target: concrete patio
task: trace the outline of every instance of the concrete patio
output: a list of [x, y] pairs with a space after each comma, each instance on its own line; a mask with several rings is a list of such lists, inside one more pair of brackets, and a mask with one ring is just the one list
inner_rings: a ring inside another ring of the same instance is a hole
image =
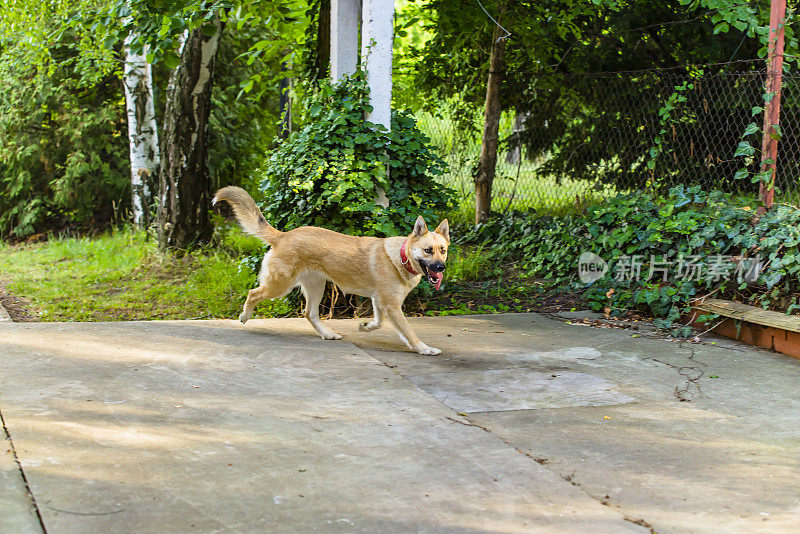
[[0, 452], [0, 532], [96, 533], [127, 532], [800, 532], [800, 360], [731, 342], [676, 343], [638, 331], [582, 326], [531, 314], [414, 319], [410, 321], [425, 342], [444, 351], [433, 358], [405, 352], [391, 326], [371, 333], [358, 332], [356, 319], [328, 322], [345, 340], [323, 342], [303, 319], [252, 320], [245, 327], [233, 321], [106, 323], [0, 323], [0, 410], [9, 440]]

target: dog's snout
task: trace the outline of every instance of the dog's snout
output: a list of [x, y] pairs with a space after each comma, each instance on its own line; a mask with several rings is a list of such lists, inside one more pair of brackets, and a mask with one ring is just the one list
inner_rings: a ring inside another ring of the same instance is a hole
[[429, 265], [429, 269], [435, 272], [443, 272], [445, 269], [445, 265], [443, 262], [439, 261], [435, 261]]

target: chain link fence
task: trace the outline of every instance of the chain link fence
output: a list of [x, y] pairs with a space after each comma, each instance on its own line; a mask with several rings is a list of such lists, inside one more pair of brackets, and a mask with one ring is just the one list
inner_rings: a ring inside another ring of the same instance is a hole
[[[569, 204], [583, 203], [619, 192], [697, 184], [747, 196], [756, 196], [759, 186], [749, 178], [759, 170], [762, 135], [765, 71], [761, 60], [711, 66], [628, 72], [542, 76], [531, 80], [536, 111], [518, 115], [504, 113], [501, 122], [497, 173], [493, 188], [493, 211], [515, 209], [558, 210]], [[480, 151], [483, 117], [480, 109], [454, 112], [418, 113], [419, 124], [448, 165], [445, 181], [467, 199], [475, 191], [472, 182]], [[800, 76], [785, 73], [783, 79], [780, 141], [778, 148], [776, 184], [778, 201], [795, 203], [800, 196]], [[740, 142], [748, 141], [755, 150], [741, 149]], [[749, 173], [733, 179], [745, 167]]]

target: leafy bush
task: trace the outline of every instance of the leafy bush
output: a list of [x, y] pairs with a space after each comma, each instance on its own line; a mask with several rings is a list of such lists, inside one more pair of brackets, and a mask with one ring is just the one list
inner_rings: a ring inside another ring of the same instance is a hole
[[305, 225], [321, 226], [340, 231], [362, 235], [386, 236], [409, 233], [418, 214], [431, 221], [448, 208], [451, 202], [452, 191], [435, 180], [442, 174], [444, 163], [429, 149], [427, 137], [416, 127], [415, 119], [408, 113], [393, 111], [391, 131], [365, 120], [365, 114], [371, 110], [368, 101], [368, 87], [361, 71], [335, 85], [323, 83], [306, 105], [305, 126], [280, 144], [268, 160], [261, 185], [265, 208], [272, 223], [283, 230]]
[[[465, 238], [477, 242], [501, 243], [504, 253], [522, 256], [524, 269], [556, 286], [583, 290], [587, 300], [595, 310], [610, 308], [611, 312], [635, 308], [647, 310], [662, 319], [661, 324], [667, 327], [688, 310], [690, 299], [709, 293], [790, 312], [799, 307], [800, 281], [800, 209], [789, 206], [779, 206], [762, 217], [756, 215], [754, 206], [718, 191], [707, 193], [696, 187], [686, 189], [679, 185], [663, 197], [648, 193], [624, 194], [588, 207], [584, 213], [559, 218], [547, 217], [534, 218], [528, 214], [516, 212], [505, 218], [479, 226]], [[682, 258], [705, 270], [721, 261], [729, 272], [719, 277], [669, 277], [664, 281], [659, 266], [672, 265]], [[587, 286], [577, 281], [579, 256], [586, 251], [592, 252], [609, 262], [609, 274]], [[751, 265], [759, 259], [762, 267], [753, 283], [734, 275], [738, 265]], [[639, 281], [615, 275], [635, 257], [641, 258]]]
[[114, 208], [129, 206], [129, 170], [126, 123], [120, 85], [115, 77], [107, 76], [94, 86], [83, 86], [76, 75], [65, 67], [56, 67], [46, 72], [38, 72], [35, 67], [21, 63], [13, 46], [0, 52], [0, 136], [0, 234], [23, 236], [47, 228], [111, 221], [114, 216]]

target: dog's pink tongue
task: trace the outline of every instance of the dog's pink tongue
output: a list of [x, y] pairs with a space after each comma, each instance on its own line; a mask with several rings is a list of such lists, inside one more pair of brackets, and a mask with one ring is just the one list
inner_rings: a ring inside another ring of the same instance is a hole
[[443, 273], [439, 272], [432, 272], [431, 275], [436, 281], [434, 285], [435, 290], [440, 290], [440, 286], [442, 282], [443, 278]]

